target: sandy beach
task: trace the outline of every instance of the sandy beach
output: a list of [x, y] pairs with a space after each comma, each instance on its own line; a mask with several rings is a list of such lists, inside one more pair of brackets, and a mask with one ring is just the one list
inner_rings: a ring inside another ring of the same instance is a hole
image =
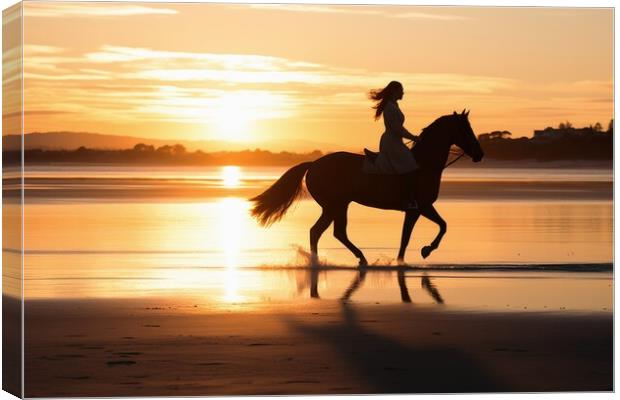
[[[409, 303], [401, 290], [403, 303], [346, 300], [309, 298], [292, 301], [270, 301], [213, 305], [199, 303], [199, 298], [162, 298], [31, 300], [26, 303], [25, 393], [27, 397], [46, 396], [96, 396], [293, 394], [503, 392], [574, 391], [609, 391], [613, 389], [613, 321], [610, 309], [579, 311], [564, 307], [521, 307], [507, 311], [459, 306], [443, 300], [427, 304]], [[479, 291], [466, 277], [454, 282]], [[349, 297], [358, 288], [354, 282], [342, 297]]]
[[[142, 168], [113, 168], [33, 170], [26, 180], [25, 239], [25, 396], [37, 397], [237, 395], [607, 391], [613, 390], [613, 235], [612, 176], [609, 170], [556, 169], [547, 171], [522, 169], [452, 170], [442, 186], [442, 201], [436, 205], [450, 227], [443, 243], [431, 257], [422, 260], [419, 250], [436, 236], [437, 226], [424, 220], [418, 224], [405, 259], [416, 268], [397, 268], [395, 261], [403, 214], [350, 206], [349, 237], [364, 251], [372, 265], [361, 271], [351, 253], [327, 231], [319, 245], [320, 268], [308, 268], [308, 231], [320, 213], [313, 200], [300, 201], [285, 220], [265, 231], [251, 218], [247, 198], [259, 193], [283, 171], [271, 169], [160, 169], [148, 175]], [[3, 248], [6, 261], [20, 254], [17, 245]]]

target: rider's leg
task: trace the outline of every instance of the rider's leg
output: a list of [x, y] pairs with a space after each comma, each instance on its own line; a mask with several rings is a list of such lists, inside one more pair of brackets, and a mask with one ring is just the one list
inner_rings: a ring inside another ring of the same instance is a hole
[[404, 182], [406, 190], [405, 203], [405, 210], [413, 210], [418, 209], [417, 194], [417, 179], [418, 170], [414, 170], [405, 174], [404, 175]]

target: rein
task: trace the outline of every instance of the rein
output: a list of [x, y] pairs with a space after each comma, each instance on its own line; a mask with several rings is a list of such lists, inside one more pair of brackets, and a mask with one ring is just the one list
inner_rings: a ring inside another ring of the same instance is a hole
[[[461, 151], [461, 154], [460, 154], [453, 160], [447, 163], [442, 169], [446, 169], [447, 168], [456, 162], [465, 155], [466, 155], [465, 151]], [[413, 144], [411, 143], [415, 144], [413, 140], [408, 140], [408, 142], [404, 144]]]
[[466, 154], [465, 153], [463, 150], [459, 156], [458, 156], [453, 160], [445, 165], [443, 168], [444, 169], [448, 168], [449, 166], [453, 164], [457, 161]]

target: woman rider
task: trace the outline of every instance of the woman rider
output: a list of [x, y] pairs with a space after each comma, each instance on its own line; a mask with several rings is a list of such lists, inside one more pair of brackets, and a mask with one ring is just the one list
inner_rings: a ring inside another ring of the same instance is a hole
[[379, 154], [374, 164], [381, 172], [404, 175], [407, 191], [405, 210], [417, 209], [415, 190], [413, 179], [418, 169], [417, 163], [411, 151], [403, 142], [403, 138], [417, 141], [418, 137], [410, 133], [403, 125], [405, 118], [399, 107], [397, 102], [403, 98], [404, 92], [402, 84], [396, 81], [392, 81], [385, 88], [370, 91], [369, 97], [377, 103], [373, 106], [376, 120], [383, 116], [385, 131], [381, 137]]

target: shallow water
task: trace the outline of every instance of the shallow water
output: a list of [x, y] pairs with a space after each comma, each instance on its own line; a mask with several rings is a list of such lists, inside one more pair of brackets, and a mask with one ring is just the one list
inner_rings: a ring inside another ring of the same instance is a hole
[[[307, 264], [308, 230], [320, 213], [320, 207], [310, 199], [303, 200], [280, 222], [268, 229], [260, 228], [249, 214], [250, 205], [245, 199], [262, 191], [283, 172], [283, 168], [88, 167], [54, 166], [27, 168], [25, 220], [25, 292], [28, 297], [107, 297], [203, 290], [214, 298], [243, 298], [254, 290], [263, 297], [278, 298], [279, 294], [297, 290], [289, 270], [267, 272], [262, 266], [298, 266]], [[425, 260], [419, 255], [420, 248], [432, 240], [437, 231], [435, 224], [423, 219], [418, 222], [406, 258], [414, 266], [480, 265], [488, 268], [509, 264], [560, 264], [611, 263], [613, 218], [611, 191], [612, 171], [605, 169], [581, 170], [559, 169], [448, 169], [437, 209], [448, 223], [448, 232], [438, 250]], [[399, 243], [402, 213], [371, 209], [352, 204], [349, 213], [349, 238], [363, 250], [370, 263], [393, 265]], [[354, 266], [357, 261], [331, 234], [331, 229], [322, 237], [319, 247], [321, 261], [327, 265]], [[332, 271], [320, 275], [345, 287], [351, 279], [351, 274]], [[394, 293], [394, 283], [389, 283], [386, 290]]]

